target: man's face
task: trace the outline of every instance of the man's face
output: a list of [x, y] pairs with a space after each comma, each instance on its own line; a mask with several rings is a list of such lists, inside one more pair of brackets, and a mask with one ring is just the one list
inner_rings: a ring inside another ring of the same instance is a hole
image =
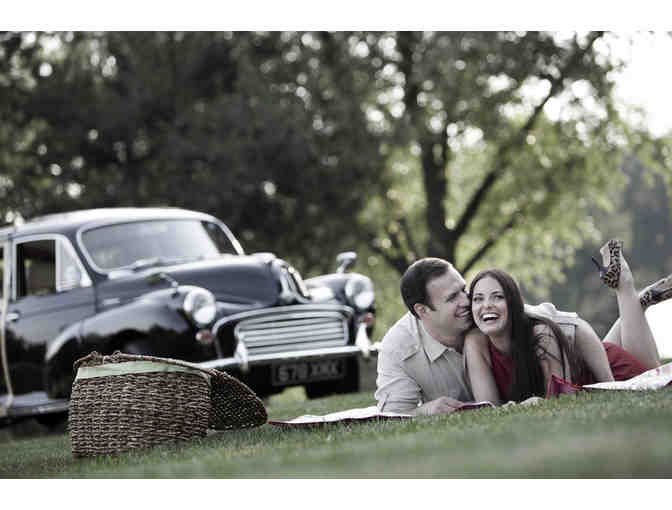
[[444, 275], [433, 279], [427, 283], [427, 292], [429, 303], [416, 305], [416, 311], [427, 327], [433, 332], [442, 336], [457, 336], [467, 331], [473, 324], [469, 300], [466, 293], [466, 285], [464, 279], [452, 266]]

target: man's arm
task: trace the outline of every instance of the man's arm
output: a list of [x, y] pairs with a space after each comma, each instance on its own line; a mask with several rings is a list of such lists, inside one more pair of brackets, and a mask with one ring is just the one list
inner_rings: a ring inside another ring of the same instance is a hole
[[417, 407], [421, 399], [421, 390], [418, 384], [404, 371], [402, 360], [402, 354], [388, 346], [383, 338], [383, 347], [378, 351], [377, 368], [377, 389], [375, 393], [378, 410], [383, 411], [405, 413], [411, 414]]
[[454, 412], [462, 403], [460, 401], [444, 396], [417, 406], [422, 399], [421, 389], [416, 380], [407, 374], [404, 368], [400, 353], [383, 346], [378, 355], [378, 363], [377, 390], [375, 394], [379, 411], [404, 413], [419, 416]]

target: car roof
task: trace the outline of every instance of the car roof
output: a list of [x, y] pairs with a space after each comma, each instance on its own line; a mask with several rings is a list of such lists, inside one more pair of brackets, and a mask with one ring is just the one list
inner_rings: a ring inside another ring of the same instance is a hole
[[65, 234], [77, 232], [82, 226], [108, 222], [162, 219], [193, 219], [217, 221], [216, 217], [203, 213], [179, 208], [167, 207], [121, 207], [117, 208], [100, 208], [50, 214], [36, 217], [17, 225], [6, 226], [0, 229], [0, 239], [12, 234], [17, 235], [31, 235], [47, 233], [61, 233]]

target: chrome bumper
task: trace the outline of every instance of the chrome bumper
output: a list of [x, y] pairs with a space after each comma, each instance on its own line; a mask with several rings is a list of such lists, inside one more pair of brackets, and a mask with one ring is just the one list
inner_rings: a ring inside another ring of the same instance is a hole
[[356, 338], [355, 345], [316, 349], [309, 349], [282, 353], [260, 354], [249, 354], [245, 342], [239, 339], [234, 356], [194, 363], [200, 367], [220, 369], [235, 368], [247, 373], [251, 366], [273, 362], [281, 362], [302, 359], [332, 358], [347, 355], [360, 355], [367, 360], [372, 354], [376, 354], [381, 343], [372, 343], [368, 335], [365, 324], [359, 324]]

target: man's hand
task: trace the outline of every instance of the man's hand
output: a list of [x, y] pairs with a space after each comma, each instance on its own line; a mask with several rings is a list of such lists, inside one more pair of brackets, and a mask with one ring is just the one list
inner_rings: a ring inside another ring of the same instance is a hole
[[412, 414], [417, 416], [426, 415], [432, 415], [446, 413], [452, 413], [464, 403], [458, 400], [444, 396], [443, 396], [426, 403], [413, 410]]

